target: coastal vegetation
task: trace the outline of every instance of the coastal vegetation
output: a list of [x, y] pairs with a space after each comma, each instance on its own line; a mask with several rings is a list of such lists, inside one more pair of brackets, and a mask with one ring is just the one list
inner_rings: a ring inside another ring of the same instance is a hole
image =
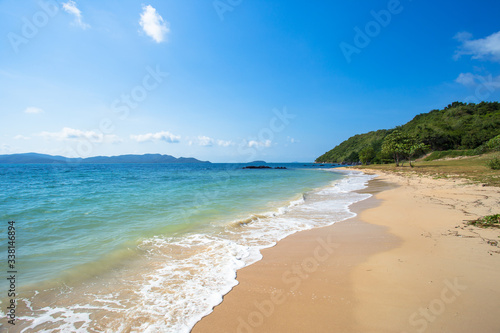
[[468, 225], [473, 225], [479, 227], [493, 227], [500, 228], [500, 214], [493, 214], [495, 215], [490, 215], [479, 218], [475, 220], [468, 221]]
[[488, 161], [488, 166], [493, 170], [500, 170], [500, 159], [497, 157], [494, 158]]
[[397, 167], [401, 161], [406, 158], [409, 162], [410, 167], [413, 167], [411, 163], [412, 159], [414, 155], [420, 152], [424, 152], [428, 147], [428, 146], [419, 141], [414, 135], [407, 134], [402, 132], [398, 130], [394, 130], [394, 131], [387, 135], [384, 139], [382, 146], [382, 153], [392, 155]]
[[394, 163], [364, 166], [356, 166], [355, 168], [363, 169], [368, 168], [375, 171], [377, 170], [393, 172], [403, 175], [423, 175], [435, 178], [460, 179], [466, 179], [473, 183], [480, 183], [489, 186], [495, 186], [500, 187], [500, 171], [490, 168], [488, 164], [492, 160], [500, 160], [500, 152], [490, 152], [481, 155], [460, 157], [451, 159], [445, 159], [428, 161], [420, 158], [413, 168], [406, 166], [402, 166], [396, 167]]
[[410, 122], [392, 129], [384, 129], [356, 135], [346, 140], [316, 159], [317, 163], [343, 163], [384, 164], [394, 162], [398, 165], [405, 160], [411, 161], [412, 157], [419, 157], [428, 152], [432, 152], [425, 160], [430, 161], [446, 157], [473, 156], [496, 151], [500, 151], [500, 102], [482, 102], [478, 104], [470, 103], [454, 102], [443, 109], [417, 115]]

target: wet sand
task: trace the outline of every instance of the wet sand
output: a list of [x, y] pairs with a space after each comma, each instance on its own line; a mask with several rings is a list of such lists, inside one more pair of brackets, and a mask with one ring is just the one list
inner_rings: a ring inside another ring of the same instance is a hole
[[500, 189], [468, 184], [464, 181], [425, 178], [416, 176], [406, 177], [378, 173], [380, 177], [371, 181], [368, 188], [359, 192], [372, 193], [373, 197], [351, 206], [351, 210], [358, 213], [357, 217], [330, 226], [297, 233], [279, 242], [275, 247], [264, 250], [262, 260], [237, 272], [239, 283], [210, 314], [197, 323], [192, 332], [445, 332], [500, 332], [500, 326], [500, 231], [466, 226], [463, 221], [481, 216], [500, 212]]

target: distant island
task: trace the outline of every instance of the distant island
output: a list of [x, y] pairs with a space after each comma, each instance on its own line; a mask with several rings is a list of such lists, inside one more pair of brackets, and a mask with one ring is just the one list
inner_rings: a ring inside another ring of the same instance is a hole
[[287, 167], [282, 166], [274, 167], [274, 168], [269, 166], [259, 165], [249, 165], [251, 166], [246, 166], [241, 169], [287, 169]]
[[62, 156], [56, 156], [34, 153], [24, 153], [22, 154], [18, 154], [0, 155], [0, 164], [59, 164], [66, 163], [105, 164], [134, 163], [211, 163], [208, 161], [203, 161], [190, 157], [187, 158], [183, 157], [178, 158], [168, 155], [155, 154], [133, 155], [107, 156], [100, 156], [85, 158], [69, 158]]
[[500, 102], [482, 102], [477, 104], [471, 103], [454, 102], [441, 110], [435, 110], [417, 115], [407, 123], [392, 129], [383, 129], [353, 136], [346, 140], [316, 159], [316, 163], [338, 163], [353, 164], [360, 163], [381, 164], [393, 162], [393, 155], [383, 150], [386, 141], [396, 134], [424, 145], [427, 149], [415, 152], [415, 158], [429, 152], [434, 152], [428, 158], [464, 156], [478, 155], [487, 152], [495, 142], [500, 134]]

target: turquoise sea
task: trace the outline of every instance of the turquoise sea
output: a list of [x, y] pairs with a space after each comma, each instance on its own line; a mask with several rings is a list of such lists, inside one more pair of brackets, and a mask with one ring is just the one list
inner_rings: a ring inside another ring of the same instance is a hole
[[[353, 216], [347, 206], [368, 196], [353, 191], [363, 188], [370, 176], [337, 172], [333, 169], [301, 164], [267, 164], [272, 167], [285, 166], [287, 170], [265, 169], [243, 169], [241, 164], [19, 164], [15, 165], [0, 165], [0, 214], [4, 232], [0, 236], [2, 244], [7, 244], [7, 222], [14, 219], [16, 228], [16, 292], [18, 320], [15, 329], [2, 318], [1, 325], [13, 332], [66, 331], [77, 332], [188, 332], [196, 322], [209, 312], [236, 283], [236, 270], [260, 259], [260, 250], [295, 232], [334, 223]], [[1, 279], [3, 313], [7, 300], [8, 280]]]

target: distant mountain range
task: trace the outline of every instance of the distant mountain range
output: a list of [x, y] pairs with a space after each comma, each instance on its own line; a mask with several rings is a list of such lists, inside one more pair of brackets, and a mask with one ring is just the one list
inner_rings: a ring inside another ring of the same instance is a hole
[[130, 163], [211, 163], [207, 161], [201, 161], [190, 157], [186, 158], [182, 157], [178, 158], [169, 155], [153, 154], [135, 155], [105, 156], [100, 156], [85, 158], [69, 158], [61, 156], [55, 156], [43, 154], [31, 153], [20, 154], [0, 155], [0, 164], [27, 164], [36, 163], [43, 164], [66, 163], [105, 164]]

